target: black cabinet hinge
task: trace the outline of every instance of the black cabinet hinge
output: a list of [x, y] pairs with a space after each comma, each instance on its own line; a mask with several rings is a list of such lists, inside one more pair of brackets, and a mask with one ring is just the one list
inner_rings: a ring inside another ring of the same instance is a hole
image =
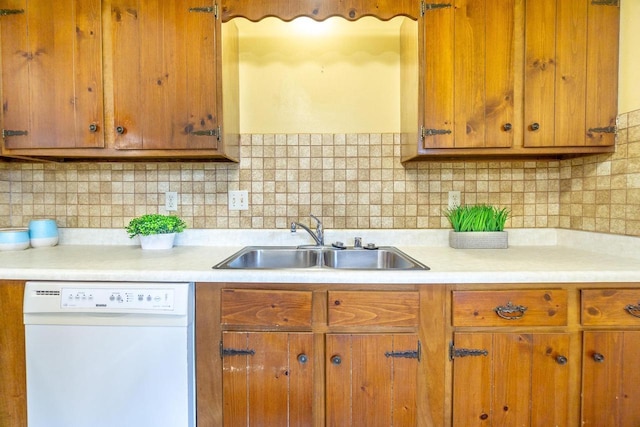
[[619, 6], [619, 0], [592, 0], [591, 3], [593, 5], [616, 6]]
[[607, 127], [602, 127], [590, 128], [589, 127], [588, 132], [593, 133], [614, 133], [614, 135], [617, 131], [617, 128], [614, 126], [609, 126]]
[[421, 130], [421, 135], [422, 139], [423, 139], [428, 136], [443, 135], [452, 133], [452, 131], [447, 129], [429, 129], [422, 127]]
[[417, 350], [411, 351], [388, 352], [385, 352], [385, 356], [388, 358], [392, 357], [393, 358], [410, 358], [417, 359], [419, 362], [421, 359], [421, 345], [420, 341], [418, 341], [417, 346]]
[[2, 132], [2, 138], [5, 138], [15, 136], [24, 136], [28, 135], [28, 131], [24, 130], [9, 130], [3, 129]]
[[219, 344], [220, 352], [220, 357], [222, 358], [226, 356], [252, 355], [251, 356], [255, 355], [255, 350], [249, 349], [239, 349], [225, 348], [224, 349], [223, 344], [221, 340]]
[[18, 14], [22, 14], [25, 12], [24, 9], [0, 9], [0, 16], [14, 15]]
[[420, 12], [421, 16], [424, 16], [427, 11], [432, 10], [440, 9], [444, 8], [448, 8], [452, 7], [452, 4], [448, 3], [447, 4], [431, 3], [427, 3], [423, 1], [422, 0], [420, 7]]
[[213, 13], [216, 19], [217, 17], [218, 19], [218, 5], [214, 3], [214, 6], [202, 7], [195, 7], [189, 8], [189, 12], [212, 13]]
[[222, 131], [220, 126], [216, 127], [218, 128], [212, 129], [194, 131], [188, 132], [192, 135], [197, 136], [215, 136], [219, 140], [221, 139], [221, 135]]
[[478, 356], [488, 356], [488, 351], [484, 349], [459, 349], [455, 348], [453, 342], [450, 342], [449, 351], [449, 360], [452, 361], [457, 357]]

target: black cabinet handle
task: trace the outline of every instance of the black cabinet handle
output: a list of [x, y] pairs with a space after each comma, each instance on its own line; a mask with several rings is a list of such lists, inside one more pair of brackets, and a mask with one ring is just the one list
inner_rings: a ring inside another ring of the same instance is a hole
[[93, 133], [97, 132], [98, 128], [98, 126], [94, 123], [93, 123], [89, 125], [89, 131]]
[[116, 128], [116, 132], [119, 134], [124, 134], [125, 132], [125, 128], [122, 126], [117, 126]]
[[596, 352], [596, 353], [593, 354], [593, 360], [598, 363], [602, 363], [604, 360], [605, 359], [604, 355], [601, 354]]
[[335, 355], [331, 357], [331, 363], [335, 365], [340, 365], [341, 363], [341, 357], [339, 355]]
[[556, 362], [560, 365], [566, 365], [568, 361], [568, 360], [565, 356], [561, 355], [558, 355], [556, 358]]
[[506, 131], [510, 131], [512, 128], [512, 124], [510, 123], [505, 123], [503, 126], [503, 130]]
[[297, 359], [299, 363], [303, 364], [307, 363], [308, 359], [307, 355], [303, 353], [298, 355]]
[[540, 124], [536, 122], [535, 122], [531, 124], [530, 128], [532, 131], [536, 131], [540, 129]]

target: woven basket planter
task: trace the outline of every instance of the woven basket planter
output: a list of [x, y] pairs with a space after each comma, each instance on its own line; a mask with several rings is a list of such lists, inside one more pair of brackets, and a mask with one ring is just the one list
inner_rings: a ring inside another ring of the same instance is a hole
[[456, 232], [451, 230], [449, 234], [449, 241], [450, 247], [458, 249], [504, 249], [508, 248], [508, 234], [506, 231], [486, 232]]

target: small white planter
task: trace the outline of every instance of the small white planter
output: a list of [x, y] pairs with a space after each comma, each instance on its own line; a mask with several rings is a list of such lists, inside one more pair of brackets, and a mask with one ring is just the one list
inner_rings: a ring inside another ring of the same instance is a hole
[[173, 248], [176, 233], [167, 233], [165, 234], [158, 234], [146, 236], [139, 235], [140, 239], [141, 246], [143, 250], [164, 250]]
[[506, 231], [486, 232], [456, 232], [450, 229], [449, 238], [450, 247], [458, 249], [504, 249], [508, 248], [508, 234]]

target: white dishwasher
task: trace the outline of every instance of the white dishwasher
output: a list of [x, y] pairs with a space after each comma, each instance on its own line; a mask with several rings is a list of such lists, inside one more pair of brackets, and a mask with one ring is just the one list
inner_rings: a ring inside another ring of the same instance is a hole
[[195, 427], [195, 411], [194, 334], [193, 330], [194, 298], [193, 283], [47, 282], [26, 282], [24, 298], [24, 318], [26, 339], [27, 413], [29, 427]]

